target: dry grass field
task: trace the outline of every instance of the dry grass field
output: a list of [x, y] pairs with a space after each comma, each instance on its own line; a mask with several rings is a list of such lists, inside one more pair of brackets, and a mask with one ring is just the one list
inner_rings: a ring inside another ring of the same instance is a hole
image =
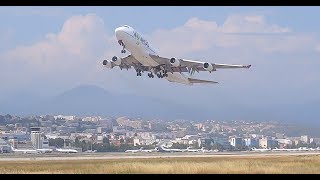
[[61, 173], [66, 174], [145, 174], [219, 174], [271, 174], [303, 174], [307, 173], [316, 174], [320, 174], [320, 155], [301, 155], [297, 156], [280, 156], [250, 157], [218, 157], [170, 158], [133, 159], [92, 160], [41, 161], [34, 160], [26, 161], [0, 161], [0, 173], [3, 174], [59, 174]]

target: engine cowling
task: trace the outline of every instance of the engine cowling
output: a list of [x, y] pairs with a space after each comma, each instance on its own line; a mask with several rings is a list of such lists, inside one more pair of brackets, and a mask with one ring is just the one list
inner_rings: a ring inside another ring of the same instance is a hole
[[180, 60], [175, 58], [171, 58], [170, 61], [171, 65], [175, 67], [181, 66], [180, 65]]
[[121, 58], [117, 58], [119, 57], [115, 56], [112, 58], [112, 62], [119, 66], [120, 64], [121, 66], [121, 61], [122, 63]]
[[203, 64], [203, 68], [208, 71], [210, 71], [210, 72], [214, 70], [214, 68], [212, 64], [211, 63], [207, 63], [207, 62]]
[[113, 65], [111, 61], [105, 60], [104, 59], [103, 64], [104, 66], [110, 69], [114, 68], [113, 67]]

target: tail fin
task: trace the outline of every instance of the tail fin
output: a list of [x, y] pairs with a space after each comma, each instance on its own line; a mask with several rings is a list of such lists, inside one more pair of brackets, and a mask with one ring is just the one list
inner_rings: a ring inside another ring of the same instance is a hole
[[214, 84], [219, 82], [204, 80], [198, 79], [188, 78], [189, 82], [192, 83], [205, 83]]

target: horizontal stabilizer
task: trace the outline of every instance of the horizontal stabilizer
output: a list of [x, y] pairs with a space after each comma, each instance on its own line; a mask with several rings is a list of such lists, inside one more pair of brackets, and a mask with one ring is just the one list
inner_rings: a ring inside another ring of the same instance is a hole
[[196, 79], [188, 78], [189, 82], [192, 83], [209, 83], [214, 84], [219, 82], [204, 80]]

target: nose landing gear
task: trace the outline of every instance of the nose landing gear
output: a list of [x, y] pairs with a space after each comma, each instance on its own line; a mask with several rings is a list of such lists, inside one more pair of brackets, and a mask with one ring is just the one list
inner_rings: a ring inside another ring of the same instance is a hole
[[122, 48], [121, 53], [126, 53], [125, 46], [122, 40], [119, 40], [118, 42], [121, 47], [122, 45], [123, 49]]

